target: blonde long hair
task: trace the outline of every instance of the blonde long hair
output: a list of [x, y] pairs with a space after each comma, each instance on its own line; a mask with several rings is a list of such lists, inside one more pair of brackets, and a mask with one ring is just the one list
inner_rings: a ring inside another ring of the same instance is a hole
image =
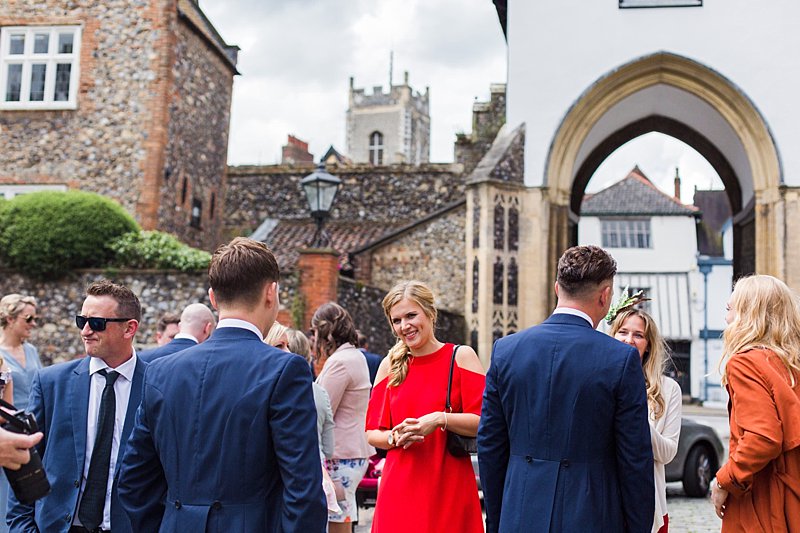
[[728, 384], [724, 365], [734, 354], [756, 348], [767, 348], [776, 354], [787, 369], [793, 388], [797, 380], [793, 371], [800, 372], [800, 313], [797, 295], [782, 281], [769, 275], [754, 275], [740, 278], [736, 283], [730, 301], [730, 306], [735, 315], [723, 334], [723, 356], [720, 361], [721, 381], [723, 385]]
[[288, 339], [288, 334], [289, 328], [281, 324], [277, 321], [275, 321], [268, 332], [264, 339], [264, 343], [274, 346], [278, 342], [286, 335]]
[[[438, 314], [433, 293], [427, 285], [419, 281], [411, 280], [401, 282], [394, 286], [383, 299], [382, 304], [384, 313], [394, 334], [394, 328], [391, 318], [391, 309], [403, 299], [407, 299], [419, 305], [432, 324], [432, 331], [434, 331]], [[403, 340], [399, 338], [396, 343], [389, 351], [388, 356], [390, 363], [390, 373], [389, 386], [399, 386], [405, 379], [408, 372], [408, 363], [410, 355], [410, 350]]]
[[665, 372], [670, 358], [668, 345], [662, 337], [652, 316], [640, 309], [631, 308], [618, 313], [611, 326], [610, 333], [614, 337], [627, 319], [635, 316], [641, 318], [645, 325], [644, 332], [648, 345], [647, 350], [643, 355], [642, 366], [646, 384], [648, 407], [655, 421], [661, 418], [665, 412], [666, 403], [663, 395], [661, 379]]

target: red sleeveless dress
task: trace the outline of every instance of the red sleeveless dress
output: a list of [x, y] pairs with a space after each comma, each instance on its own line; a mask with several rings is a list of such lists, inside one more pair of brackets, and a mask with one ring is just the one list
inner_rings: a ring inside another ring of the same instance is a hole
[[[380, 482], [372, 526], [372, 533], [416, 533], [457, 531], [461, 533], [480, 533], [484, 531], [480, 505], [474, 473], [469, 457], [457, 458], [446, 451], [446, 433], [437, 429], [420, 442], [407, 449], [393, 448], [389, 450]], [[398, 387], [387, 387], [388, 377], [375, 385], [370, 399], [365, 429], [390, 429], [407, 418], [418, 418], [433, 411], [444, 411], [449, 367], [454, 345], [449, 343], [433, 354], [410, 358], [407, 378]], [[480, 414], [485, 379], [484, 375], [460, 368], [455, 364], [451, 395], [452, 411]]]

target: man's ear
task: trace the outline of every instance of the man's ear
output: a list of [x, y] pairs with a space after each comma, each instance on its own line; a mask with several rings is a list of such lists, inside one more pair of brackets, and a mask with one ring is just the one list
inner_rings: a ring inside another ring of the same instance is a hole
[[213, 288], [209, 288], [208, 293], [210, 301], [211, 304], [214, 309], [218, 311], [218, 308], [215, 295]]
[[601, 307], [605, 308], [608, 303], [609, 303], [612, 296], [612, 288], [610, 285], [606, 285], [600, 292], [599, 303]]
[[264, 287], [263, 298], [266, 303], [268, 308], [272, 308], [277, 305], [277, 295], [278, 285], [276, 281], [267, 283]]
[[555, 282], [554, 283], [554, 291], [557, 298], [558, 298], [559, 294], [559, 285], [557, 281]]

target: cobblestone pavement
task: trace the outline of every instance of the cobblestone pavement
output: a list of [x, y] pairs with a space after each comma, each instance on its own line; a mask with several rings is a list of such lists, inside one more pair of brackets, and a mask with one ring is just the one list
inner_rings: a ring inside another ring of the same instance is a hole
[[685, 496], [680, 482], [667, 484], [667, 505], [670, 518], [669, 527], [670, 533], [718, 533], [721, 528], [721, 522], [715, 513], [713, 507], [708, 498], [690, 498]]

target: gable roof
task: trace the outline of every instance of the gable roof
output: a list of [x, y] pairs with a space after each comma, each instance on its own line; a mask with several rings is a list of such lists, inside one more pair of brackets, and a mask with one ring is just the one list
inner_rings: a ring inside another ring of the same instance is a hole
[[580, 216], [699, 216], [699, 208], [683, 204], [676, 198], [668, 195], [656, 187], [636, 165], [624, 179], [595, 194], [585, 195], [581, 207]]

